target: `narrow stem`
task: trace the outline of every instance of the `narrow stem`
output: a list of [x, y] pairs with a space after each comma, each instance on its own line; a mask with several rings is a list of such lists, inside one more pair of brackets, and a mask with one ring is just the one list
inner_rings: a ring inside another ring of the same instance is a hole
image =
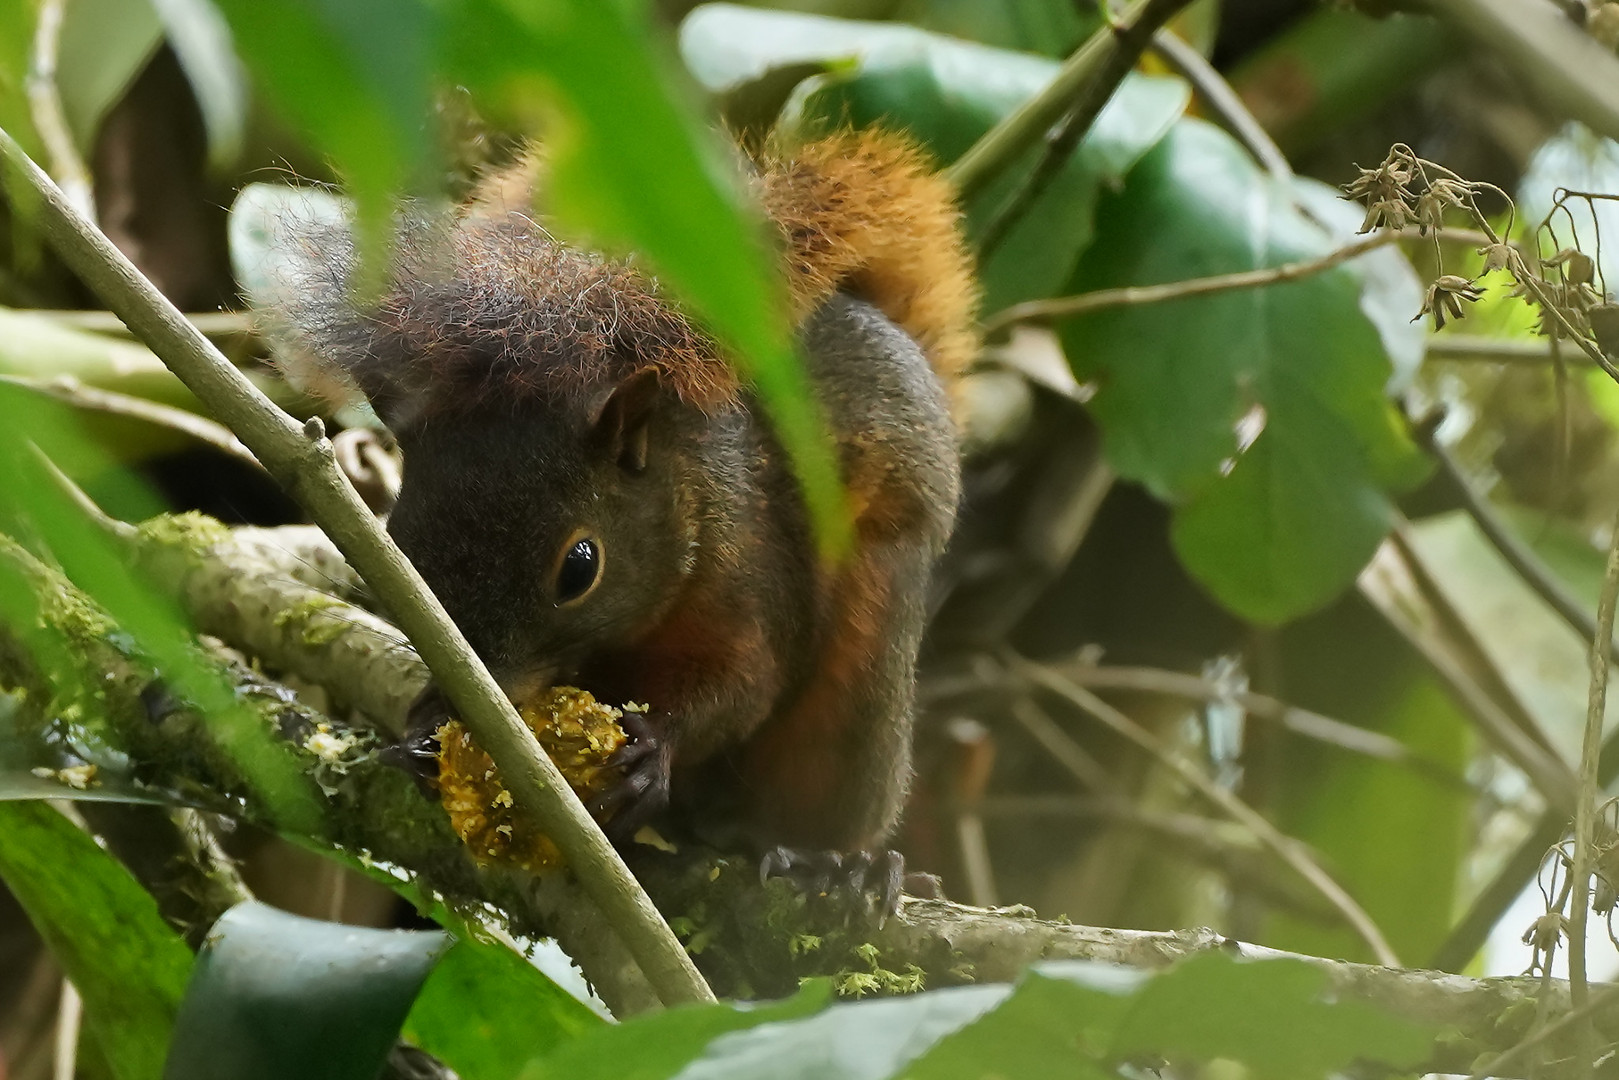
[[1042, 666], [1008, 653], [1006, 658], [1015, 673], [1063, 699], [1155, 757], [1173, 771], [1186, 784], [1251, 832], [1257, 842], [1282, 860], [1319, 893], [1365, 941], [1380, 964], [1398, 967], [1401, 961], [1367, 912], [1306, 852], [1302, 844], [1284, 834], [1240, 798], [1211, 781], [1203, 773], [1130, 718], [1095, 695]]
[[481, 746], [490, 754], [519, 805], [562, 850], [571, 868], [601, 910], [604, 922], [622, 939], [665, 1004], [713, 1000], [713, 994], [655, 907], [416, 571], [395, 546], [339, 468], [319, 420], [300, 426], [237, 370], [68, 200], [8, 134], [0, 129], [0, 156], [41, 196], [41, 229], [63, 259], [242, 441], [330, 537], [398, 621]]
[[[1598, 802], [1601, 792], [1599, 769], [1616, 604], [1619, 599], [1619, 515], [1616, 515], [1597, 613], [1597, 625], [1589, 653], [1590, 683], [1587, 715], [1582, 744], [1572, 866], [1572, 894], [1569, 918], [1569, 963], [1572, 1006], [1577, 1009], [1587, 1005], [1586, 934], [1589, 910], [1591, 877], [1595, 861], [1594, 836]], [[1589, 1076], [1594, 1058], [1594, 1036], [1587, 1024], [1579, 1033], [1583, 1066]]]
[[1170, 31], [1162, 29], [1153, 34], [1151, 49], [1154, 53], [1190, 83], [1198, 96], [1214, 117], [1243, 144], [1257, 163], [1278, 180], [1291, 179], [1293, 173], [1286, 157], [1228, 82], [1198, 50]]
[[1146, 304], [1287, 282], [1326, 271], [1352, 259], [1400, 239], [1399, 232], [1386, 231], [1376, 233], [1315, 259], [1296, 262], [1277, 267], [1256, 269], [1148, 286], [1128, 286], [1017, 304], [993, 315], [983, 324], [983, 333], [988, 336], [1014, 323], [1035, 321], [1047, 322], [1105, 308]]
[[[978, 192], [996, 175], [1073, 109], [1076, 98], [1101, 73], [1119, 48], [1116, 27], [1110, 23], [1097, 30], [1070, 55], [1047, 86], [1001, 120], [945, 171], [945, 176], [955, 185], [963, 201]], [[1154, 5], [1164, 0], [1137, 0], [1119, 21], [1126, 26], [1136, 23]]]

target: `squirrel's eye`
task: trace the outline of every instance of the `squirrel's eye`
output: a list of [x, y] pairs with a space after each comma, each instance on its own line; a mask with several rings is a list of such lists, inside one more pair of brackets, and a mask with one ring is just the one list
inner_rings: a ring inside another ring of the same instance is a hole
[[586, 537], [577, 540], [569, 547], [563, 556], [556, 575], [556, 597], [559, 604], [570, 602], [581, 598], [591, 590], [599, 578], [602, 560], [599, 545], [594, 539]]

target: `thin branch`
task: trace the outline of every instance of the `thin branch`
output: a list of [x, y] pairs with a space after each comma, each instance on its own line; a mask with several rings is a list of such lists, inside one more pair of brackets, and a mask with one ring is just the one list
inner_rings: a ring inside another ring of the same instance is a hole
[[1147, 667], [1074, 664], [1061, 668], [1063, 674], [1080, 685], [1095, 689], [1135, 690], [1210, 703], [1231, 700], [1255, 719], [1276, 723], [1285, 730], [1348, 751], [1409, 768], [1437, 782], [1471, 790], [1465, 779], [1441, 764], [1416, 753], [1398, 739], [1252, 691], [1226, 692], [1209, 680], [1195, 675]]
[[1489, 50], [1499, 54], [1554, 115], [1573, 117], [1601, 134], [1619, 140], [1619, 59], [1577, 28], [1557, 6], [1544, 0], [1426, 0], [1426, 6]]
[[[1433, 440], [1430, 427], [1420, 424], [1415, 432], [1440, 465], [1440, 479], [1452, 497], [1459, 503], [1493, 547], [1534, 593], [1582, 640], [1591, 641], [1598, 637], [1597, 620], [1585, 606], [1503, 520], [1498, 512], [1472, 485], [1453, 456]], [[1609, 654], [1611, 661], [1619, 664], [1619, 644], [1610, 643]]]
[[[1548, 344], [1540, 340], [1494, 338], [1481, 335], [1454, 334], [1447, 332], [1430, 336], [1425, 344], [1426, 357], [1431, 360], [1468, 361], [1521, 365], [1546, 365], [1553, 362], [1553, 355]], [[1577, 364], [1595, 366], [1584, 354], [1564, 359]]]
[[490, 754], [517, 803], [558, 846], [600, 910], [603, 921], [622, 938], [665, 1004], [713, 1000], [712, 992], [645, 893], [419, 575], [394, 544], [336, 464], [331, 445], [318, 419], [301, 426], [272, 402], [206, 340], [68, 200], [9, 135], [0, 130], [0, 155], [41, 197], [41, 230], [66, 263], [166, 362], [214, 415], [228, 424], [270, 472], [328, 534], [398, 620], [480, 745]]
[[1232, 87], [1198, 50], [1171, 31], [1160, 29], [1153, 35], [1151, 50], [1190, 83], [1199, 98], [1223, 127], [1241, 142], [1255, 160], [1275, 179], [1288, 180], [1294, 174], [1284, 154]]
[[1126, 47], [1121, 41], [1123, 34], [1137, 27], [1154, 29], [1186, 0], [1137, 0], [1120, 18], [1121, 31], [1111, 24], [1102, 26], [1070, 55], [1048, 85], [1000, 121], [944, 172], [964, 200], [976, 194], [993, 178], [1066, 115], [1087, 105], [1091, 95], [1099, 95], [1104, 104], [1134, 60], [1117, 67]]
[[1017, 322], [1048, 322], [1086, 312], [1113, 307], [1156, 303], [1189, 297], [1271, 285], [1296, 280], [1329, 270], [1368, 252], [1388, 245], [1402, 238], [1398, 232], [1386, 231], [1373, 234], [1320, 257], [1271, 268], [1261, 268], [1149, 286], [1131, 286], [1021, 303], [994, 314], [983, 325], [983, 332], [987, 337]]
[[[77, 329], [122, 337], [131, 336], [128, 328], [112, 311], [96, 310], [48, 309], [30, 308], [28, 314]], [[257, 333], [251, 317], [244, 313], [221, 311], [185, 313], [185, 318], [211, 339], [218, 338], [228, 339], [252, 336]]]
[[1252, 832], [1256, 839], [1314, 887], [1369, 946], [1380, 963], [1396, 967], [1400, 961], [1378, 927], [1361, 906], [1308, 854], [1299, 842], [1285, 835], [1260, 814], [1229, 791], [1210, 781], [1202, 772], [1124, 714], [1095, 695], [1047, 669], [1008, 652], [1004, 656], [1013, 671], [1073, 705], [1164, 763], [1186, 784]]
[[1, 381], [59, 400], [78, 409], [134, 419], [173, 430], [199, 441], [256, 470], [262, 471], [261, 464], [233, 433], [223, 425], [192, 412], [132, 395], [91, 387], [71, 377], [44, 379], [0, 375]]
[[[1577, 1009], [1587, 1005], [1586, 930], [1589, 912], [1591, 878], [1596, 858], [1594, 847], [1598, 799], [1602, 793], [1599, 776], [1616, 604], [1619, 600], [1619, 514], [1616, 514], [1597, 612], [1596, 625], [1589, 652], [1590, 687], [1580, 762], [1578, 799], [1576, 805], [1572, 875], [1573, 888], [1569, 918], [1569, 967], [1572, 1005]], [[1580, 1031], [1581, 1042], [1589, 1050], [1593, 1044], [1590, 1031]], [[1594, 1059], [1594, 1053], [1581, 1055], [1588, 1075]]]
[[1110, 98], [1149, 45], [1155, 32], [1187, 4], [1190, 0], [1149, 0], [1112, 27], [1104, 26], [1097, 34], [1111, 32], [1111, 48], [1100, 62], [1095, 75], [1079, 88], [1073, 106], [1056, 128], [1047, 135], [1046, 146], [1032, 171], [987, 223], [977, 243], [980, 262], [986, 261], [1064, 168]]
[[1401, 519], [1358, 580], [1360, 590], [1390, 627], [1421, 656], [1474, 726], [1503, 758], [1521, 770], [1546, 804], [1572, 813], [1574, 773], [1513, 694], [1511, 688], [1422, 564], [1410, 542], [1406, 524]]
[[50, 160], [53, 172], [70, 203], [87, 217], [94, 220], [93, 188], [89, 174], [68, 124], [57, 82], [57, 64], [66, 0], [44, 0], [39, 7], [26, 78], [26, 94], [30, 109], [30, 118]]

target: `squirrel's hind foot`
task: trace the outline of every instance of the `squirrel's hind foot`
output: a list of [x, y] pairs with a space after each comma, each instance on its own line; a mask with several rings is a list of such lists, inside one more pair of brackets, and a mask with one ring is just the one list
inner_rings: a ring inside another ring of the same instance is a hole
[[903, 854], [893, 850], [839, 852], [776, 846], [762, 857], [759, 868], [761, 884], [774, 876], [788, 880], [813, 902], [831, 904], [841, 909], [845, 921], [875, 917], [879, 928], [897, 911], [904, 891], [930, 896], [940, 895], [938, 878], [926, 873], [906, 873]]

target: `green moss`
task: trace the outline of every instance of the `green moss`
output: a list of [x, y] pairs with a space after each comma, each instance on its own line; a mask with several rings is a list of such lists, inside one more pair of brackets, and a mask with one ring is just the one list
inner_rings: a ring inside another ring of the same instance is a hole
[[916, 993], [925, 989], [926, 978], [923, 970], [913, 963], [906, 963], [904, 972], [895, 972], [882, 967], [880, 950], [874, 944], [867, 942], [853, 947], [850, 951], [854, 964], [833, 974], [832, 979], [835, 992], [840, 996], [860, 998], [870, 994], [895, 995]]
[[216, 519], [199, 512], [188, 512], [180, 514], [159, 515], [138, 524], [136, 534], [141, 543], [195, 554], [231, 539], [231, 530]]
[[340, 616], [327, 617], [326, 613], [335, 608], [347, 608], [344, 602], [334, 597], [316, 594], [307, 597], [298, 603], [274, 616], [273, 623], [277, 629], [293, 629], [304, 646], [317, 647], [329, 644], [343, 636], [350, 627], [348, 621]]

